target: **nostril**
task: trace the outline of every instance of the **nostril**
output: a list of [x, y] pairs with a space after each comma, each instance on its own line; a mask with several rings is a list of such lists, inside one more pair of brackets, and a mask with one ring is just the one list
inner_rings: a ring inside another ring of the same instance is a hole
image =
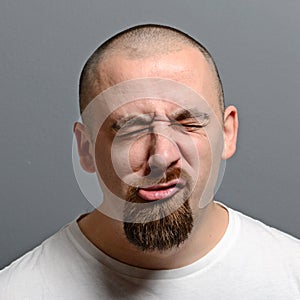
[[154, 166], [152, 166], [151, 168], [150, 166], [149, 174], [148, 174], [150, 178], [158, 178], [162, 177], [165, 172], [165, 170], [160, 168], [158, 168]]
[[155, 154], [150, 157], [148, 162], [149, 172], [148, 176], [155, 178], [162, 176], [165, 172], [167, 168], [167, 164], [165, 160], [161, 155]]
[[157, 168], [165, 170], [167, 167], [167, 163], [165, 159], [162, 155], [156, 154], [152, 155], [151, 155], [149, 159], [149, 165], [151, 169], [153, 168]]

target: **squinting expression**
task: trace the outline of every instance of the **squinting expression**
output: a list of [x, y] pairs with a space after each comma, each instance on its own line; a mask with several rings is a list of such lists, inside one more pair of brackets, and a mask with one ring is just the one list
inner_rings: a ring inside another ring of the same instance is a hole
[[[203, 207], [212, 199], [213, 188], [216, 181], [221, 154], [223, 148], [222, 139], [222, 127], [217, 116], [205, 100], [189, 88], [174, 81], [155, 78], [146, 78], [123, 82], [103, 92], [92, 101], [84, 113], [89, 116], [93, 115], [92, 125], [94, 129], [95, 143], [95, 161], [97, 168], [97, 175], [104, 193], [104, 201], [126, 201], [129, 188], [135, 188], [137, 196], [135, 200], [141, 207], [150, 207], [155, 202], [170, 200], [183, 190], [185, 197], [190, 198], [190, 203], [193, 210]], [[166, 181], [166, 175], [176, 169], [188, 176], [178, 176]], [[186, 199], [182, 199], [181, 203], [173, 207], [175, 211]], [[120, 210], [120, 219], [124, 218]]]

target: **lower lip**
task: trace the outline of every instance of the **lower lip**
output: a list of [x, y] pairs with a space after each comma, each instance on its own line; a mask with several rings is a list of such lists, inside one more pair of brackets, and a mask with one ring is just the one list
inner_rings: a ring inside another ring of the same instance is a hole
[[168, 188], [162, 189], [153, 190], [141, 189], [138, 190], [138, 195], [143, 199], [149, 201], [153, 201], [160, 200], [172, 197], [172, 196], [178, 192], [180, 188], [176, 186], [173, 186]]

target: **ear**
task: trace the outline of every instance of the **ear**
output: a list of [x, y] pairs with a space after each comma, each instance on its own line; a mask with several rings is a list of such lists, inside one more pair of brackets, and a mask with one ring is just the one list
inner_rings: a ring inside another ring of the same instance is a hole
[[95, 168], [93, 156], [93, 145], [87, 128], [84, 124], [77, 122], [74, 124], [73, 131], [74, 132], [77, 142], [77, 148], [80, 159], [80, 163], [82, 167], [86, 172], [93, 173], [95, 172]]
[[232, 106], [229, 106], [225, 109], [224, 114], [224, 127], [223, 131], [224, 137], [224, 146], [222, 155], [222, 159], [225, 160], [229, 158], [234, 154], [236, 150], [236, 146], [238, 130], [238, 113], [236, 107]]

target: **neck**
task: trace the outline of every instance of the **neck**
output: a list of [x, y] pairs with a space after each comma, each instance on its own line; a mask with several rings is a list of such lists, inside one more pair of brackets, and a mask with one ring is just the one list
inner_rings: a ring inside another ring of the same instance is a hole
[[141, 268], [152, 269], [170, 269], [179, 268], [191, 264], [205, 255], [216, 246], [225, 233], [228, 223], [228, 214], [227, 210], [215, 202], [212, 202], [194, 216], [194, 227], [187, 240], [178, 247], [171, 250], [163, 251], [142, 251], [128, 241], [123, 231], [123, 223], [119, 221], [111, 219], [97, 210], [95, 210], [78, 221], [78, 224], [83, 234], [99, 249], [111, 257], [124, 263]]

